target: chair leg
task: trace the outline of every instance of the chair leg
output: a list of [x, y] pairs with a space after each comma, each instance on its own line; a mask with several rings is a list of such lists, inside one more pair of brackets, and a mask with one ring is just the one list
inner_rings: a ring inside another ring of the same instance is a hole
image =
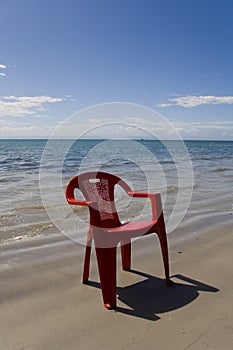
[[84, 284], [88, 283], [89, 275], [90, 262], [91, 248], [92, 239], [88, 239], [87, 242], [86, 246], [84, 262], [83, 277], [83, 282]]
[[104, 248], [100, 248], [96, 247], [96, 253], [98, 265], [100, 280], [104, 305], [108, 309], [116, 309], [116, 247]]
[[83, 276], [83, 284], [88, 283], [89, 276], [90, 264], [91, 251], [92, 237], [90, 229], [87, 234], [87, 239], [85, 255], [84, 261]]
[[157, 232], [159, 239], [162, 252], [163, 261], [164, 265], [166, 281], [167, 285], [169, 286], [173, 284], [172, 280], [170, 280], [169, 265], [169, 258], [168, 251], [167, 236], [164, 221], [163, 216], [159, 218], [158, 223], [158, 232]]
[[126, 240], [121, 241], [121, 251], [122, 265], [122, 269], [125, 271], [129, 271], [131, 267], [131, 244], [130, 239], [126, 241]]

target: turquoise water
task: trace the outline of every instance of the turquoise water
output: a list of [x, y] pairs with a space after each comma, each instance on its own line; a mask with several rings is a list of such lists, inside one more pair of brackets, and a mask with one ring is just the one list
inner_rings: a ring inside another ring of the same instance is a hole
[[[165, 221], [169, 221], [169, 217], [175, 205], [177, 194], [181, 186], [186, 187], [186, 193], [192, 190], [192, 200], [182, 222], [177, 229], [185, 223], [196, 222], [201, 218], [216, 217], [221, 221], [221, 215], [232, 215], [233, 207], [233, 141], [186, 141], [187, 154], [182, 152], [178, 141], [168, 141], [165, 146], [161, 142], [154, 140], [141, 140], [132, 142], [121, 140], [109, 144], [101, 140], [79, 140], [71, 145], [70, 140], [53, 140], [44, 152], [48, 140], [0, 140], [0, 190], [1, 194], [0, 211], [0, 243], [4, 244], [14, 240], [42, 235], [59, 234], [59, 228], [54, 221], [60, 220], [65, 224], [66, 217], [65, 210], [66, 204], [65, 199], [60, 197], [57, 188], [57, 179], [61, 178], [63, 192], [69, 179], [80, 171], [100, 169], [117, 175], [125, 179], [131, 185], [134, 190], [147, 191], [149, 186], [154, 191], [158, 191], [162, 193], [164, 200]], [[141, 204], [137, 203], [131, 206], [126, 203], [123, 195], [120, 191], [117, 196], [123, 220], [128, 219], [134, 219], [141, 211]], [[193, 179], [188, 171], [183, 184], [179, 183], [179, 173], [177, 169], [177, 162], [184, 173], [187, 166], [192, 164]], [[89, 219], [83, 209], [77, 209], [77, 215], [83, 216], [82, 222], [84, 228]], [[49, 216], [47, 208], [52, 209], [57, 219], [52, 221]], [[41, 197], [41, 193], [47, 193], [46, 201]], [[153, 178], [153, 183], [148, 185], [148, 175], [150, 183]], [[189, 155], [191, 162], [187, 163]]]

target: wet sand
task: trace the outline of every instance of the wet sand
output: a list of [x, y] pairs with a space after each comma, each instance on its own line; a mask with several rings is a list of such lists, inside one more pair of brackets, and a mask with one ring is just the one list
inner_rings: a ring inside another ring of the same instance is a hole
[[103, 305], [94, 250], [92, 255], [90, 281], [90, 285], [82, 285], [81, 281], [84, 247], [63, 237], [38, 239], [27, 241], [21, 241], [1, 247], [0, 322], [0, 349], [9, 350], [30, 349], [53, 350], [66, 349], [70, 350], [103, 349], [134, 349], [187, 350], [213, 349], [231, 350], [233, 341], [233, 271], [233, 231], [232, 222], [218, 227], [211, 227], [184, 241], [180, 240], [170, 242], [170, 259], [171, 275], [175, 285], [171, 287], [165, 286], [161, 256], [157, 240], [152, 236], [133, 243], [133, 260], [131, 272], [122, 272], [118, 256], [118, 307], [116, 311], [107, 311]]

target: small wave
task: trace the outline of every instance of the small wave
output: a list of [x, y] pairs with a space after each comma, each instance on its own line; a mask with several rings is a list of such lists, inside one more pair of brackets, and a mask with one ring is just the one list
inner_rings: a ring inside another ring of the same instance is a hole
[[23, 158], [19, 157], [4, 157], [4, 158], [0, 160], [0, 164], [6, 164], [16, 162], [23, 161]]
[[0, 245], [9, 244], [9, 243], [16, 242], [22, 240], [27, 240], [32, 239], [38, 237], [44, 237], [53, 234], [57, 234], [58, 232], [53, 224], [49, 222], [43, 222], [45, 223], [35, 224], [30, 224], [22, 226], [16, 226], [14, 230], [8, 231], [3, 234], [0, 239]]
[[5, 183], [9, 182], [9, 179], [7, 178], [2, 178], [1, 180], [0, 178], [0, 183]]
[[0, 183], [12, 183], [13, 180], [15, 182], [13, 183], [18, 182], [24, 180], [24, 177], [16, 176], [8, 176], [10, 177], [6, 177], [0, 178]]
[[45, 209], [44, 205], [40, 204], [33, 204], [35, 205], [31, 205], [19, 206], [14, 209], [16, 210], [20, 210], [35, 209]]
[[8, 164], [8, 159], [2, 159], [4, 160], [0, 160], [0, 164], [2, 165], [3, 164]]
[[171, 186], [173, 185], [169, 186], [166, 188], [166, 193], [174, 193], [178, 191], [178, 186]]
[[223, 172], [229, 170], [228, 168], [221, 167], [217, 167], [219, 168], [216, 168], [210, 171], [213, 172]]
[[170, 160], [160, 160], [159, 163], [162, 164], [175, 164], [175, 162]]
[[72, 214], [72, 213], [73, 212], [74, 213], [78, 216], [80, 216], [80, 218], [85, 220], [85, 217], [88, 212], [87, 207], [85, 206], [72, 206], [72, 210], [73, 211], [71, 212], [67, 212], [69, 213], [65, 216], [65, 219], [69, 218]]

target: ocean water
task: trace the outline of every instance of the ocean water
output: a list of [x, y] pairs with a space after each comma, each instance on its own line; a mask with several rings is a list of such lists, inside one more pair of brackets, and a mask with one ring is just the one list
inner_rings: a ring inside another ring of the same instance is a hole
[[[198, 228], [204, 220], [220, 223], [227, 218], [233, 219], [233, 141], [185, 141], [184, 145], [177, 141], [168, 141], [164, 144], [156, 140], [145, 140], [133, 141], [119, 140], [115, 141], [93, 140], [79, 140], [74, 142], [69, 140], [36, 140], [0, 140], [0, 244], [6, 244], [15, 240], [28, 239], [39, 236], [56, 235], [61, 233], [74, 231], [82, 238], [88, 225], [88, 214], [85, 207], [72, 208], [72, 214], [64, 196], [65, 187], [71, 177], [82, 171], [99, 169], [121, 176], [134, 190], [143, 191], [161, 191], [165, 217], [169, 235], [178, 231], [185, 235]], [[150, 211], [149, 204], [142, 201], [129, 201], [123, 192], [119, 188], [116, 193], [117, 206], [122, 220], [138, 220], [146, 218]], [[74, 214], [77, 219], [73, 220]]]

